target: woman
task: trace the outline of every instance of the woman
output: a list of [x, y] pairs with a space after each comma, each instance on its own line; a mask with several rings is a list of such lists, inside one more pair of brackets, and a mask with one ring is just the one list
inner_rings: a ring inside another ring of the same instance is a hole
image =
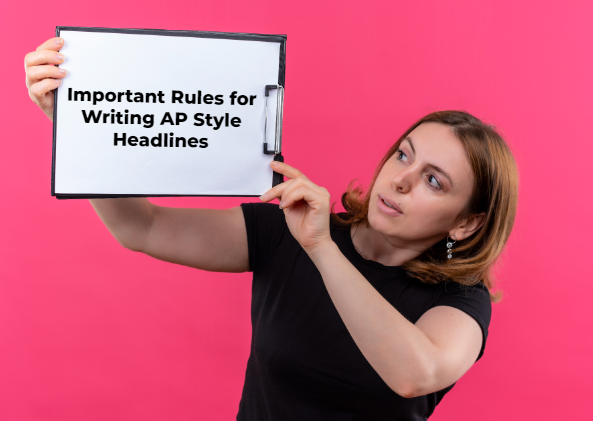
[[[491, 313], [491, 304], [500, 298], [489, 293], [493, 286], [490, 271], [510, 235], [517, 205], [517, 170], [509, 148], [493, 128], [464, 112], [444, 111], [426, 115], [403, 134], [379, 163], [367, 195], [359, 188], [349, 188], [341, 199], [347, 212], [335, 214], [330, 208], [330, 194], [296, 169], [284, 163], [272, 162], [272, 168], [290, 179], [261, 195], [262, 202], [280, 199], [280, 206], [267, 203], [246, 203], [228, 210], [167, 208], [154, 205], [144, 198], [94, 199], [90, 203], [113, 235], [124, 247], [164, 260], [208, 271], [253, 272], [252, 314], [253, 338], [237, 420], [425, 420], [458, 379], [483, 355]], [[58, 51], [64, 40], [54, 37], [24, 58], [30, 96], [51, 119], [53, 110], [53, 92], [66, 72], [54, 66], [65, 59]]]

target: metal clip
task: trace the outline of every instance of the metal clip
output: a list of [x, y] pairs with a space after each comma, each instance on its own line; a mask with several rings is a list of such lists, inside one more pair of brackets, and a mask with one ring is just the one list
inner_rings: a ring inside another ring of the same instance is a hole
[[[282, 130], [283, 104], [283, 96], [284, 90], [281, 85], [265, 85], [265, 125], [264, 134], [263, 153], [269, 155], [274, 155], [281, 154]], [[274, 90], [277, 89], [277, 102], [276, 115], [275, 136], [274, 149], [272, 150], [268, 149], [267, 138], [268, 107], [268, 99], [270, 90]]]

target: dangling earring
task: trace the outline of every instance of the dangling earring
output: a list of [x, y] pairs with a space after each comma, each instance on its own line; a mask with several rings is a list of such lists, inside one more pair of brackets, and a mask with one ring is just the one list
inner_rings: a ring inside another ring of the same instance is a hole
[[[454, 240], [451, 240], [448, 235], [447, 238], [447, 255], [448, 259], [451, 259], [452, 257], [452, 247], [453, 245], [456, 241], [455, 236], [453, 236]], [[454, 242], [451, 242], [452, 241]]]

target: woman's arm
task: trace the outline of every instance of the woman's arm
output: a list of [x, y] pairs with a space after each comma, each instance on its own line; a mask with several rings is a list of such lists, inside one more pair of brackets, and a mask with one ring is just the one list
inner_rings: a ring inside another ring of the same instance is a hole
[[226, 209], [171, 208], [154, 205], [145, 198], [123, 198], [119, 199], [91, 199], [90, 201], [98, 215], [112, 234], [121, 245], [131, 250], [141, 252], [161, 260], [209, 271], [224, 272], [244, 272], [249, 270], [247, 238], [244, 216], [241, 207]]
[[470, 316], [458, 309], [447, 306], [434, 307], [425, 313], [416, 324], [411, 323], [386, 300], [379, 293], [344, 256], [334, 242], [327, 242], [307, 252], [319, 270], [331, 298], [347, 328], [363, 354], [381, 377], [396, 393], [408, 398], [428, 394], [442, 389], [456, 382], [474, 363], [481, 348], [482, 334], [478, 323]]
[[430, 309], [414, 324], [410, 322], [379, 294], [341, 252], [329, 235], [329, 195], [326, 190], [314, 184], [297, 170], [285, 164], [273, 162], [274, 170], [288, 176], [291, 180], [273, 188], [264, 195], [263, 200], [267, 201], [276, 197], [280, 198], [289, 228], [319, 270], [332, 300], [351, 335], [365, 357], [389, 387], [401, 396], [414, 397], [438, 391], [454, 383], [470, 368], [477, 358], [482, 342], [482, 334], [478, 323], [470, 316], [460, 310], [447, 306], [441, 306]]
[[[243, 272], [249, 270], [247, 238], [244, 217], [240, 207], [223, 210], [207, 209], [185, 209], [169, 208], [153, 205], [145, 198], [122, 198], [120, 199], [94, 199], [90, 201], [96, 212], [112, 234], [124, 247], [147, 254], [158, 259], [209, 271], [232, 272]], [[34, 52], [28, 53], [25, 57], [26, 83], [30, 97], [51, 120], [53, 116], [54, 100], [54, 90], [61, 84], [61, 80], [66, 74], [66, 70], [54, 65], [64, 62], [64, 56], [58, 52], [63, 45], [63, 38], [53, 38], [40, 45]]]

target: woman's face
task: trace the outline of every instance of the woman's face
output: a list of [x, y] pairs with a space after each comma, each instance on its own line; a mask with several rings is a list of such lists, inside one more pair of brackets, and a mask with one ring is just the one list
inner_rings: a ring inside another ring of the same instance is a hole
[[460, 224], [457, 219], [469, 200], [472, 192], [474, 177], [463, 145], [455, 136], [448, 125], [433, 122], [423, 123], [413, 130], [400, 145], [400, 149], [386, 162], [376, 180], [370, 198], [368, 217], [371, 227], [376, 231], [392, 238], [393, 243], [422, 250], [431, 246], [449, 234], [455, 234], [457, 238], [464, 237], [463, 233], [455, 228]]

